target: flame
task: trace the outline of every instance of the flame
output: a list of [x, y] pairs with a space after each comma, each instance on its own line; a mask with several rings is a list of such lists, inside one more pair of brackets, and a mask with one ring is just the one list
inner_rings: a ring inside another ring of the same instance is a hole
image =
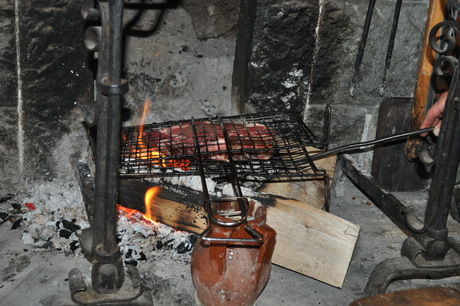
[[142, 138], [144, 127], [144, 126], [146, 115], [150, 106], [150, 100], [148, 99], [147, 98], [144, 102], [143, 112], [142, 115], [140, 124], [138, 137], [138, 141], [142, 143]]
[[155, 201], [155, 200], [161, 189], [160, 186], [155, 186], [148, 189], [145, 194], [144, 198], [145, 204], [145, 213], [141, 213], [140, 211], [122, 206], [117, 203], [117, 208], [119, 215], [123, 215], [133, 222], [139, 222], [142, 220], [146, 220], [155, 223], [157, 223], [151, 213], [151, 208]]
[[[137, 136], [136, 146], [130, 151], [134, 153], [136, 160], [148, 160], [152, 166], [167, 167], [180, 168], [185, 171], [190, 170], [190, 160], [184, 159], [177, 160], [175, 159], [168, 160], [164, 159], [169, 156], [158, 151], [153, 150], [147, 146], [144, 142], [144, 124], [150, 105], [150, 99], [145, 99], [143, 110]], [[122, 139], [126, 142], [126, 135], [122, 134]]]
[[150, 106], [150, 99], [145, 99], [144, 104], [143, 111], [139, 128], [138, 132], [137, 143], [137, 148], [135, 152], [136, 159], [142, 159], [146, 160], [155, 159], [159, 159], [159, 160], [152, 161], [152, 164], [159, 164], [164, 167], [165, 167], [164, 161], [159, 158], [165, 157], [166, 156], [158, 151], [148, 150], [148, 147], [144, 143], [143, 139], [144, 129], [144, 124], [147, 113]]
[[145, 204], [145, 214], [142, 216], [147, 219], [151, 221], [156, 222], [155, 221], [151, 213], [151, 208], [155, 201], [155, 200], [161, 189], [159, 186], [155, 186], [150, 188], [146, 191], [144, 198]]

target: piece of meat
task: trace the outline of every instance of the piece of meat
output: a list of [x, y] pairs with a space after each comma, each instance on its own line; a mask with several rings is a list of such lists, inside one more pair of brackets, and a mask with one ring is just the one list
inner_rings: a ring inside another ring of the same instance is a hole
[[[240, 123], [227, 122], [222, 125], [227, 132], [231, 150], [238, 150], [232, 153], [233, 160], [244, 160], [253, 159], [266, 160], [271, 157], [274, 143], [273, 132], [265, 125], [253, 123], [248, 124]], [[151, 131], [144, 133], [144, 141], [148, 144], [149, 148], [160, 151], [162, 156], [174, 157], [191, 156], [196, 156], [195, 136], [190, 121], [173, 126], [164, 128], [158, 131]], [[211, 160], [228, 162], [229, 158], [223, 130], [221, 125], [207, 121], [194, 121], [200, 151], [204, 159]]]

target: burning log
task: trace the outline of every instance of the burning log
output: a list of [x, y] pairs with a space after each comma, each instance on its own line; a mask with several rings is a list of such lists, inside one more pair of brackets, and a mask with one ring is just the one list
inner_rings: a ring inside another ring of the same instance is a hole
[[146, 213], [145, 206], [145, 193], [152, 186], [142, 181], [134, 180], [120, 180], [120, 187], [119, 204], [125, 207], [135, 209], [146, 214], [149, 213], [153, 221], [160, 222], [177, 229], [199, 234], [206, 228], [207, 220], [207, 216], [202, 205], [200, 206], [202, 199], [199, 193], [185, 187], [181, 187], [181, 193], [172, 191], [167, 188], [162, 188], [155, 198], [155, 204], [151, 206], [150, 211]]
[[[288, 199], [271, 195], [266, 195], [255, 198], [267, 207], [267, 224], [277, 231], [277, 242], [272, 260], [273, 263], [337, 287], [342, 286], [358, 237], [359, 226], [351, 223], [336, 216], [296, 200]], [[201, 205], [202, 201], [201, 193], [182, 186], [176, 188], [176, 192], [167, 187], [158, 194], [154, 205], [150, 211], [155, 221], [162, 222], [173, 227], [199, 234], [206, 228], [206, 213]], [[135, 180], [121, 180], [120, 187], [120, 204], [126, 207], [144, 211], [144, 195], [151, 185]]]

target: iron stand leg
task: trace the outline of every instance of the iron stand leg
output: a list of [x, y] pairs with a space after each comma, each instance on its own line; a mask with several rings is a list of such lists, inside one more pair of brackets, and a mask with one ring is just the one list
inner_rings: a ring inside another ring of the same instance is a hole
[[[90, 27], [86, 32], [85, 43], [89, 51], [97, 51], [99, 59], [96, 80], [96, 103], [84, 109], [86, 122], [91, 125], [97, 125], [95, 199], [92, 215], [93, 219], [89, 229], [84, 230], [80, 237], [83, 251], [92, 263], [91, 278], [91, 287], [87, 287], [81, 272], [77, 269], [71, 270], [69, 274], [69, 282], [72, 300], [78, 304], [87, 305], [153, 305], [152, 300], [147, 292], [143, 290], [141, 279], [136, 267], [127, 264], [127, 276], [131, 277], [131, 282], [125, 282], [125, 269], [117, 241], [116, 220], [116, 206], [118, 199], [119, 165], [121, 122], [121, 95], [129, 90], [127, 81], [121, 78], [122, 56], [122, 36], [124, 0], [111, 0], [109, 1], [83, 1], [83, 16], [87, 19], [100, 22], [102, 26]], [[92, 7], [97, 4], [97, 8]]]

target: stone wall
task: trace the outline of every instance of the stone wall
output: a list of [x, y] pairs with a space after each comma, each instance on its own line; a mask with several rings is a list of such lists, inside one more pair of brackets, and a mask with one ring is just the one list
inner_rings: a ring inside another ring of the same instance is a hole
[[382, 80], [394, 9], [396, 1], [377, 1], [359, 74], [354, 96], [350, 96], [350, 84], [369, 1], [358, 0], [344, 1], [333, 0], [315, 1], [259, 1], [255, 21], [255, 29], [252, 56], [249, 67], [250, 74], [246, 110], [252, 111], [289, 110], [303, 112], [306, 123], [313, 128], [317, 135], [321, 135], [325, 106], [329, 103], [332, 107], [331, 138], [331, 147], [374, 138], [377, 121], [378, 108], [386, 97], [412, 97], [414, 89], [428, 1], [418, 1], [404, 2], [401, 11], [391, 65], [387, 75], [387, 82], [383, 97], [378, 93]]
[[418, 64], [425, 25], [426, 13], [428, 1], [419, 1], [403, 2], [396, 36], [391, 65], [387, 75], [387, 82], [383, 97], [379, 93], [379, 88], [382, 82], [386, 54], [389, 41], [395, 1], [377, 1], [361, 66], [358, 76], [354, 96], [350, 96], [350, 84], [369, 1], [354, 0], [350, 1], [332, 1], [323, 2], [323, 14], [319, 34], [318, 52], [313, 69], [311, 90], [307, 101], [305, 114], [306, 122], [314, 126], [321, 118], [325, 103], [332, 104], [332, 126], [331, 143], [337, 145], [364, 140], [372, 139], [375, 134], [378, 108], [386, 97], [412, 97], [415, 87]]
[[17, 103], [18, 99], [17, 90], [17, 76], [16, 57], [15, 32], [15, 19], [14, 0], [7, 0], [0, 3], [0, 100], [0, 110], [2, 114], [0, 122], [0, 168], [3, 174], [0, 180], [0, 185], [3, 185], [6, 191], [13, 192], [12, 186], [16, 185], [19, 181], [19, 165], [17, 143]]
[[[130, 91], [124, 98], [123, 116], [125, 125], [138, 124], [145, 99], [152, 101], [147, 122], [239, 113], [292, 110], [302, 113], [306, 123], [321, 135], [325, 104], [332, 105], [331, 147], [374, 138], [379, 104], [387, 97], [394, 96], [411, 97], [413, 93], [428, 0], [403, 2], [393, 57], [383, 98], [379, 93], [395, 0], [377, 2], [354, 97], [350, 97], [350, 83], [368, 4], [365, 0], [288, 0], [261, 0], [257, 1], [241, 0], [245, 9], [254, 8], [252, 28], [240, 28], [252, 36], [247, 61], [246, 91], [238, 103], [231, 99], [237, 71], [233, 65], [237, 32], [240, 1], [185, 0], [169, 1], [168, 5], [141, 11], [125, 9], [126, 22], [137, 21], [126, 34], [124, 75], [129, 78]], [[0, 104], [3, 114], [0, 125], [0, 162], [4, 175], [0, 182], [4, 190], [16, 189], [19, 179], [52, 181], [68, 174], [69, 157], [87, 150], [79, 103], [92, 101], [92, 74], [87, 53], [82, 46], [85, 25], [80, 15], [81, 0], [70, 1], [54, 0], [46, 2], [41, 1], [7, 0], [0, 3], [0, 69]], [[367, 164], [372, 156], [363, 159]]]
[[1, 122], [2, 141], [1, 145], [3, 174], [1, 180], [2, 192], [13, 192], [21, 188], [25, 182], [51, 181], [73, 176], [73, 172], [69, 173], [71, 156], [87, 151], [81, 118], [77, 104], [83, 100], [91, 98], [91, 75], [87, 67], [87, 53], [83, 50], [82, 39], [84, 23], [80, 15], [80, 1], [23, 1], [17, 0], [0, 3], [0, 10], [5, 27], [1, 27], [2, 35], [6, 38], [1, 40], [2, 63], [1, 76], [2, 81], [0, 105], [4, 111]]

